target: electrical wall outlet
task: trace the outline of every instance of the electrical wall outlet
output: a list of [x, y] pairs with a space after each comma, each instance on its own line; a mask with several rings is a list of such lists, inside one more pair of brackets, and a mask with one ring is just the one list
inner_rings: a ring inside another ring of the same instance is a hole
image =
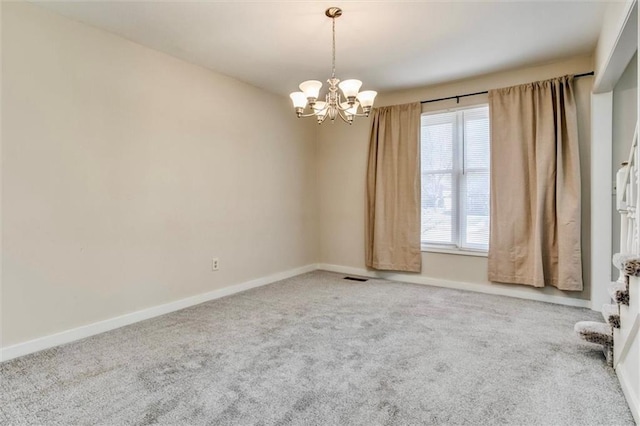
[[213, 258], [212, 261], [212, 271], [218, 271], [219, 269], [219, 259], [217, 258]]

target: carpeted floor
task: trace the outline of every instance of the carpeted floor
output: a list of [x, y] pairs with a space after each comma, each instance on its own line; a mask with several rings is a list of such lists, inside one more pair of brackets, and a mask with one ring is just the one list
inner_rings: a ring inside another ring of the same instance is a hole
[[95, 424], [242, 424], [347, 425], [410, 424], [613, 425], [634, 424], [613, 370], [606, 366], [599, 347], [580, 341], [572, 332], [575, 321], [598, 318], [596, 311], [439, 288], [374, 280], [362, 283], [343, 280], [341, 275], [325, 272], [313, 272], [272, 285], [197, 306], [43, 352], [0, 364], [0, 424]]

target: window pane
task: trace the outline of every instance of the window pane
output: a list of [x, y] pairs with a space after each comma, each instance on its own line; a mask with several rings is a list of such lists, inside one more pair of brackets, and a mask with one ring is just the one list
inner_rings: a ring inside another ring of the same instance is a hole
[[465, 168], [489, 168], [489, 141], [490, 137], [489, 130], [489, 118], [488, 107], [482, 107], [464, 111], [464, 126], [465, 160]]
[[453, 150], [454, 144], [455, 114], [447, 113], [430, 116], [423, 116], [421, 130], [421, 159], [423, 171], [436, 171], [451, 170], [453, 166]]
[[489, 236], [489, 222], [490, 204], [489, 193], [490, 183], [488, 170], [480, 172], [470, 172], [465, 175], [466, 179], [466, 196], [465, 204], [466, 210], [463, 218], [466, 222], [465, 246], [469, 247], [482, 248], [488, 248]]
[[451, 173], [446, 173], [430, 174], [424, 173], [422, 177], [422, 198], [421, 202], [422, 224], [421, 240], [427, 242], [453, 244], [453, 239], [452, 234], [454, 223], [454, 198]]

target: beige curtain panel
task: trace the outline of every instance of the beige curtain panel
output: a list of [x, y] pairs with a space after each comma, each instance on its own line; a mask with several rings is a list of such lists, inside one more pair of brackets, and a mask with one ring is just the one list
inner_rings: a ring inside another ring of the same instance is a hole
[[582, 281], [580, 172], [576, 105], [574, 97], [572, 75], [535, 83], [489, 91], [491, 130], [491, 206], [489, 264], [489, 280], [496, 282], [522, 284], [538, 287], [549, 285], [562, 290], [579, 291], [583, 289]]
[[366, 265], [373, 269], [417, 272], [421, 271], [420, 227], [420, 170], [419, 139], [421, 107], [420, 102], [402, 105], [374, 108], [373, 113], [368, 160], [367, 181], [366, 244], [365, 249]]

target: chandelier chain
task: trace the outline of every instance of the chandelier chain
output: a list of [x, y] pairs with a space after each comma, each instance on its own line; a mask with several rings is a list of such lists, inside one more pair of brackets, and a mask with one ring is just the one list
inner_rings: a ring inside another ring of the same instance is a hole
[[335, 71], [336, 67], [335, 65], [336, 59], [335, 36], [335, 17], [332, 17], [332, 78], [335, 78]]

